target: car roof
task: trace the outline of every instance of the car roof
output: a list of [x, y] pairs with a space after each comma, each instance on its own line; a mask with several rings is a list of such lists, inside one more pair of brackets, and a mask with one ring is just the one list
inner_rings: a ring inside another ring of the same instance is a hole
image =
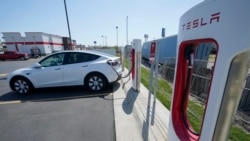
[[75, 52], [84, 53], [88, 53], [97, 55], [102, 56], [108, 58], [119, 58], [119, 57], [105, 53], [97, 51], [89, 50], [65, 50], [63, 51], [57, 52], [54, 54], [65, 52]]

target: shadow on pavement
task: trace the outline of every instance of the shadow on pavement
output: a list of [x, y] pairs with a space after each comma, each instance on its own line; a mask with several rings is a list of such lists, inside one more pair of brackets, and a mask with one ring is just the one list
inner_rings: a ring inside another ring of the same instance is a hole
[[133, 110], [134, 104], [138, 95], [138, 92], [134, 91], [132, 87], [128, 90], [128, 91], [126, 95], [126, 97], [123, 102], [122, 105], [123, 109], [126, 114], [131, 114]]
[[104, 90], [97, 92], [93, 92], [82, 86], [61, 87], [52, 88], [48, 88], [36, 89], [34, 92], [34, 93], [26, 95], [21, 95], [12, 91], [4, 94], [1, 96], [0, 97], [0, 102], [16, 101], [27, 102], [34, 102], [53, 101], [63, 100], [74, 99], [84, 98], [93, 97], [104, 97], [117, 90], [120, 86], [121, 85], [117, 82], [116, 82], [111, 85], [110, 85]]
[[4, 77], [0, 77], [0, 80], [6, 80], [8, 79]]

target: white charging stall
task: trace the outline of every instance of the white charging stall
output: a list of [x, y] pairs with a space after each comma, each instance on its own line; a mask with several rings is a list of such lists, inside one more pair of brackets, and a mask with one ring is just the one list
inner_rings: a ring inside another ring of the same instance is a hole
[[125, 56], [125, 47], [121, 47], [120, 50], [121, 51], [120, 56], [121, 63], [122, 67], [122, 71], [124, 71], [125, 66], [124, 62]]
[[141, 75], [141, 47], [142, 49], [141, 40], [139, 39], [133, 39], [132, 44], [131, 56], [132, 58], [131, 57], [132, 65], [132, 86], [135, 91], [140, 91], [140, 87]]
[[[175, 75], [171, 108], [171, 113], [168, 131], [168, 140], [171, 141], [183, 140], [188, 141], [221, 141], [228, 140], [229, 131], [237, 108], [246, 76], [249, 68], [250, 52], [250, 7], [250, 0], [205, 0], [188, 11], [180, 18], [177, 46], [177, 55]], [[187, 112], [188, 111], [187, 107], [192, 78], [191, 74], [194, 72], [193, 67], [197, 48], [202, 45], [211, 46], [212, 49], [216, 49], [215, 63], [211, 68], [211, 80], [208, 94], [206, 100], [205, 109], [203, 114], [201, 127], [199, 133], [195, 132], [190, 122]]]

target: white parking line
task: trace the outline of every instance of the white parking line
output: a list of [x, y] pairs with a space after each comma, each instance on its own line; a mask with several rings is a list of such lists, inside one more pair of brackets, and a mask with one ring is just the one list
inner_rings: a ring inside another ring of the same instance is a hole
[[0, 77], [5, 77], [9, 74], [7, 73], [2, 73], [4, 74], [0, 74]]
[[0, 102], [0, 105], [9, 104], [14, 104], [21, 103], [21, 101], [19, 100], [15, 100], [17, 101], [6, 101]]

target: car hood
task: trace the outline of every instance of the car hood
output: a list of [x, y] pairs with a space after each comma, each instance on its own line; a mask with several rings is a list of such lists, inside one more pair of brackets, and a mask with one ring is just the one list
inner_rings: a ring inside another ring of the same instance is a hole
[[8, 81], [10, 79], [14, 76], [18, 75], [27, 77], [31, 74], [32, 70], [32, 67], [28, 67], [24, 68], [18, 69], [8, 74], [7, 77]]

